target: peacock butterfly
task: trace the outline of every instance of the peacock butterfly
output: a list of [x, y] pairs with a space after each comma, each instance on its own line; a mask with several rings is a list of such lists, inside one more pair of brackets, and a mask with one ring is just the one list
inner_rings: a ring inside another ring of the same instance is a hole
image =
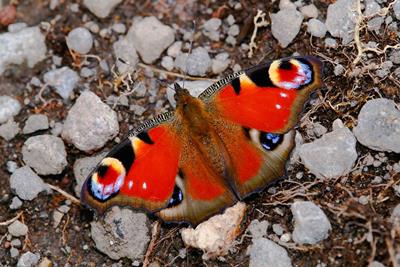
[[311, 93], [322, 85], [321, 62], [315, 57], [293, 57], [268, 62], [228, 76], [212, 85], [196, 98], [190, 95], [188, 91], [175, 83], [177, 105], [175, 111], [166, 113], [147, 121], [131, 132], [127, 138], [109, 152], [88, 177], [83, 186], [81, 196], [82, 201], [101, 213], [114, 205], [123, 205], [145, 210], [158, 216], [165, 221], [185, 222], [196, 224], [253, 193], [262, 190], [272, 181], [284, 175], [286, 162], [294, 145], [294, 133], [292, 129], [296, 124], [304, 104]]

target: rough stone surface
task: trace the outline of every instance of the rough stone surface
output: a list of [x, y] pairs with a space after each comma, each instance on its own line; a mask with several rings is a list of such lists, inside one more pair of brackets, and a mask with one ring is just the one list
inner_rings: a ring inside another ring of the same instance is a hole
[[318, 177], [332, 178], [344, 175], [351, 171], [353, 165], [357, 158], [357, 152], [355, 148], [356, 140], [351, 131], [347, 128], [343, 126], [338, 128], [331, 132], [324, 135], [319, 139], [312, 142], [301, 145], [299, 149], [299, 154], [302, 162], [310, 171], [312, 173]]
[[321, 38], [325, 36], [327, 31], [327, 29], [324, 23], [317, 19], [310, 19], [307, 24], [307, 31], [313, 36]]
[[17, 220], [8, 226], [8, 231], [12, 236], [16, 237], [25, 236], [28, 232], [28, 228], [25, 224], [18, 220]]
[[212, 66], [212, 62], [207, 50], [203, 47], [199, 47], [194, 49], [190, 55], [186, 54], [188, 53], [178, 55], [175, 61], [175, 66], [181, 69], [183, 73], [187, 73], [188, 75], [195, 76], [205, 76]]
[[37, 197], [40, 192], [45, 191], [50, 192], [49, 188], [36, 173], [34, 173], [30, 167], [25, 166], [18, 169], [11, 175], [10, 180], [10, 186], [13, 191], [20, 199], [25, 200], [31, 200]]
[[55, 88], [57, 93], [64, 99], [68, 99], [71, 93], [75, 87], [77, 82], [79, 81], [79, 75], [74, 71], [68, 67], [63, 67], [61, 68], [52, 70], [44, 74], [44, 79], [45, 83]]
[[393, 6], [393, 10], [397, 20], [400, 20], [400, 1], [396, 1], [396, 2]]
[[40, 31], [39, 27], [28, 27], [15, 32], [6, 33], [0, 34], [0, 76], [8, 66], [12, 64], [21, 64], [27, 62], [28, 67], [32, 68], [35, 64], [45, 59], [46, 54], [47, 50], [45, 42], [45, 37]]
[[66, 42], [69, 49], [71, 49], [81, 54], [86, 54], [91, 50], [93, 43], [93, 38], [90, 32], [86, 28], [82, 27], [79, 27], [74, 29], [70, 32], [69, 33], [66, 38]]
[[365, 146], [378, 151], [392, 151], [400, 154], [400, 112], [397, 108], [395, 103], [393, 100], [381, 98], [382, 99], [374, 99], [367, 102], [362, 108], [359, 114], [357, 126], [353, 130], [354, 133], [358, 141]]
[[256, 219], [252, 221], [251, 222], [247, 229], [250, 233], [253, 239], [261, 238], [265, 236], [267, 233], [268, 228], [269, 226], [269, 222], [265, 220], [261, 221], [260, 221], [257, 219]]
[[30, 115], [25, 123], [25, 125], [23, 129], [23, 133], [25, 134], [29, 134], [40, 130], [44, 130], [49, 128], [49, 123], [48, 118], [46, 115], [42, 114], [33, 114], [35, 115]]
[[174, 32], [172, 28], [161, 23], [157, 18], [152, 16], [153, 17], [147, 17], [141, 20], [142, 21], [135, 22], [129, 30], [127, 37], [133, 44], [139, 54], [144, 62], [150, 64], [159, 58], [162, 52], [171, 45], [174, 41]]
[[[271, 20], [271, 27], [272, 35], [279, 41], [280, 45], [284, 48], [288, 46], [293, 40], [297, 35], [300, 30], [301, 25], [303, 20], [303, 15], [295, 9], [291, 8], [289, 9], [284, 9], [275, 14], [270, 14]], [[287, 22], [290, 21], [290, 23]]]
[[327, 12], [326, 26], [328, 30], [332, 36], [342, 38], [342, 43], [346, 44], [353, 40], [355, 20], [357, 15], [355, 9], [356, 11], [356, 0], [339, 0], [334, 3], [329, 5]]
[[120, 73], [133, 72], [137, 63], [138, 63], [139, 59], [135, 48], [132, 42], [130, 41], [125, 37], [123, 37], [113, 44], [113, 48], [114, 52], [116, 58], [120, 58], [125, 62], [122, 62], [119, 60], [116, 61], [116, 65]]
[[27, 139], [22, 148], [22, 153], [24, 162], [29, 166], [33, 168], [38, 174], [43, 175], [51, 175], [60, 174], [68, 164], [66, 158], [67, 155], [63, 141], [61, 138], [50, 135], [45, 134], [31, 137]]
[[172, 57], [168, 56], [164, 56], [162, 59], [161, 64], [162, 67], [169, 71], [171, 71], [174, 67], [174, 59]]
[[286, 250], [274, 242], [268, 239], [264, 238], [259, 238], [254, 240], [253, 239], [253, 244], [249, 246], [248, 254], [250, 254], [250, 258], [249, 267], [264, 267], [268, 266], [279, 267], [292, 267], [291, 261]]
[[291, 205], [291, 209], [294, 219], [295, 223], [294, 228], [292, 235], [293, 240], [297, 243], [304, 244], [315, 244], [322, 240], [327, 238], [331, 229], [331, 225], [328, 218], [323, 211], [318, 206], [313, 203], [309, 201], [297, 201]]
[[6, 140], [7, 141], [9, 141], [13, 139], [20, 131], [19, 124], [13, 121], [15, 120], [11, 119], [7, 121], [7, 123], [0, 125], [0, 136]]
[[70, 110], [65, 121], [62, 134], [63, 139], [75, 145], [79, 149], [83, 151], [88, 152], [101, 148], [109, 140], [113, 138], [118, 134], [119, 128], [116, 112], [102, 102], [98, 96], [89, 91], [84, 91], [79, 97]]
[[147, 245], [150, 239], [149, 234], [149, 221], [147, 217], [144, 213], [136, 213], [131, 210], [126, 208], [122, 209], [116, 206], [115, 206], [105, 216], [104, 220], [94, 221], [91, 224], [91, 235], [96, 245], [97, 249], [104, 253], [112, 259], [117, 260], [121, 258], [126, 257], [132, 260], [142, 260], [143, 256], [146, 251]]
[[17, 265], [17, 267], [31, 267], [36, 266], [36, 265], [39, 261], [40, 257], [33, 253], [29, 251], [25, 253], [19, 258]]
[[23, 203], [22, 202], [18, 197], [14, 197], [12, 200], [12, 201], [9, 207], [11, 209], [17, 209], [21, 207]]
[[305, 18], [317, 18], [318, 16], [318, 10], [314, 4], [309, 4], [311, 5], [307, 5], [300, 8], [301, 13], [302, 13]]
[[15, 99], [9, 96], [3, 95], [4, 96], [0, 96], [0, 124], [7, 122], [8, 120], [12, 118], [19, 113], [21, 109], [21, 105], [18, 100]]
[[84, 182], [87, 177], [94, 168], [101, 160], [105, 155], [104, 153], [99, 154], [99, 155], [91, 157], [87, 157], [76, 160], [73, 166], [73, 171], [76, 182], [77, 183], [74, 189], [76, 196], [80, 196], [81, 189]]
[[111, 12], [122, 0], [84, 0], [83, 3], [90, 11], [98, 17], [100, 18], [104, 18], [108, 16]]
[[227, 254], [233, 242], [239, 233], [239, 228], [243, 218], [246, 209], [246, 205], [239, 201], [236, 205], [225, 210], [224, 214], [217, 215], [198, 225], [195, 229], [189, 228], [182, 229], [181, 234], [183, 240], [186, 245], [201, 249], [204, 252], [203, 259], [207, 259]]

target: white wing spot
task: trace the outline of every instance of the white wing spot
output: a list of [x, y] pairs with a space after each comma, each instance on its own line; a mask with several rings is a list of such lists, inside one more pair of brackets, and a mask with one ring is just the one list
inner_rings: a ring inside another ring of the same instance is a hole
[[145, 181], [142, 185], [142, 187], [145, 191], [147, 189], [147, 185]]
[[276, 107], [278, 110], [281, 109], [281, 105], [280, 104], [276, 104]]

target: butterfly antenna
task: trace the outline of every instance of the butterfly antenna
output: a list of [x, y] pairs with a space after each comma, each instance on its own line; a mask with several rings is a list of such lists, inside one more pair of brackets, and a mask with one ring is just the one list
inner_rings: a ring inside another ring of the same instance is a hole
[[188, 64], [188, 59], [192, 51], [194, 39], [194, 36], [196, 28], [196, 22], [197, 21], [193, 20], [193, 24], [192, 31], [188, 54], [187, 59], [186, 57], [184, 68], [185, 68], [184, 71], [183, 76], [184, 74], [184, 79], [182, 84], [182, 88], [185, 88], [185, 82], [187, 79], [188, 75], [187, 74]]

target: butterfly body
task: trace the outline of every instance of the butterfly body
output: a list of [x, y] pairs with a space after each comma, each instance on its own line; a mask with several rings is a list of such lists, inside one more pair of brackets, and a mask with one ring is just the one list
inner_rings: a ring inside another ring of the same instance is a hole
[[284, 175], [286, 162], [294, 145], [294, 137], [293, 128], [310, 93], [321, 85], [321, 65], [319, 60], [311, 57], [303, 58], [299, 57], [273, 61], [239, 73], [233, 74], [206, 89], [198, 98], [191, 96], [187, 90], [176, 85], [176, 96], [177, 104], [175, 112], [166, 113], [139, 126], [129, 137], [111, 151], [87, 179], [82, 190], [82, 200], [92, 207], [101, 212], [113, 205], [127, 205], [154, 213], [166, 221], [183, 221], [196, 224], [247, 196], [264, 188], [273, 180]]

